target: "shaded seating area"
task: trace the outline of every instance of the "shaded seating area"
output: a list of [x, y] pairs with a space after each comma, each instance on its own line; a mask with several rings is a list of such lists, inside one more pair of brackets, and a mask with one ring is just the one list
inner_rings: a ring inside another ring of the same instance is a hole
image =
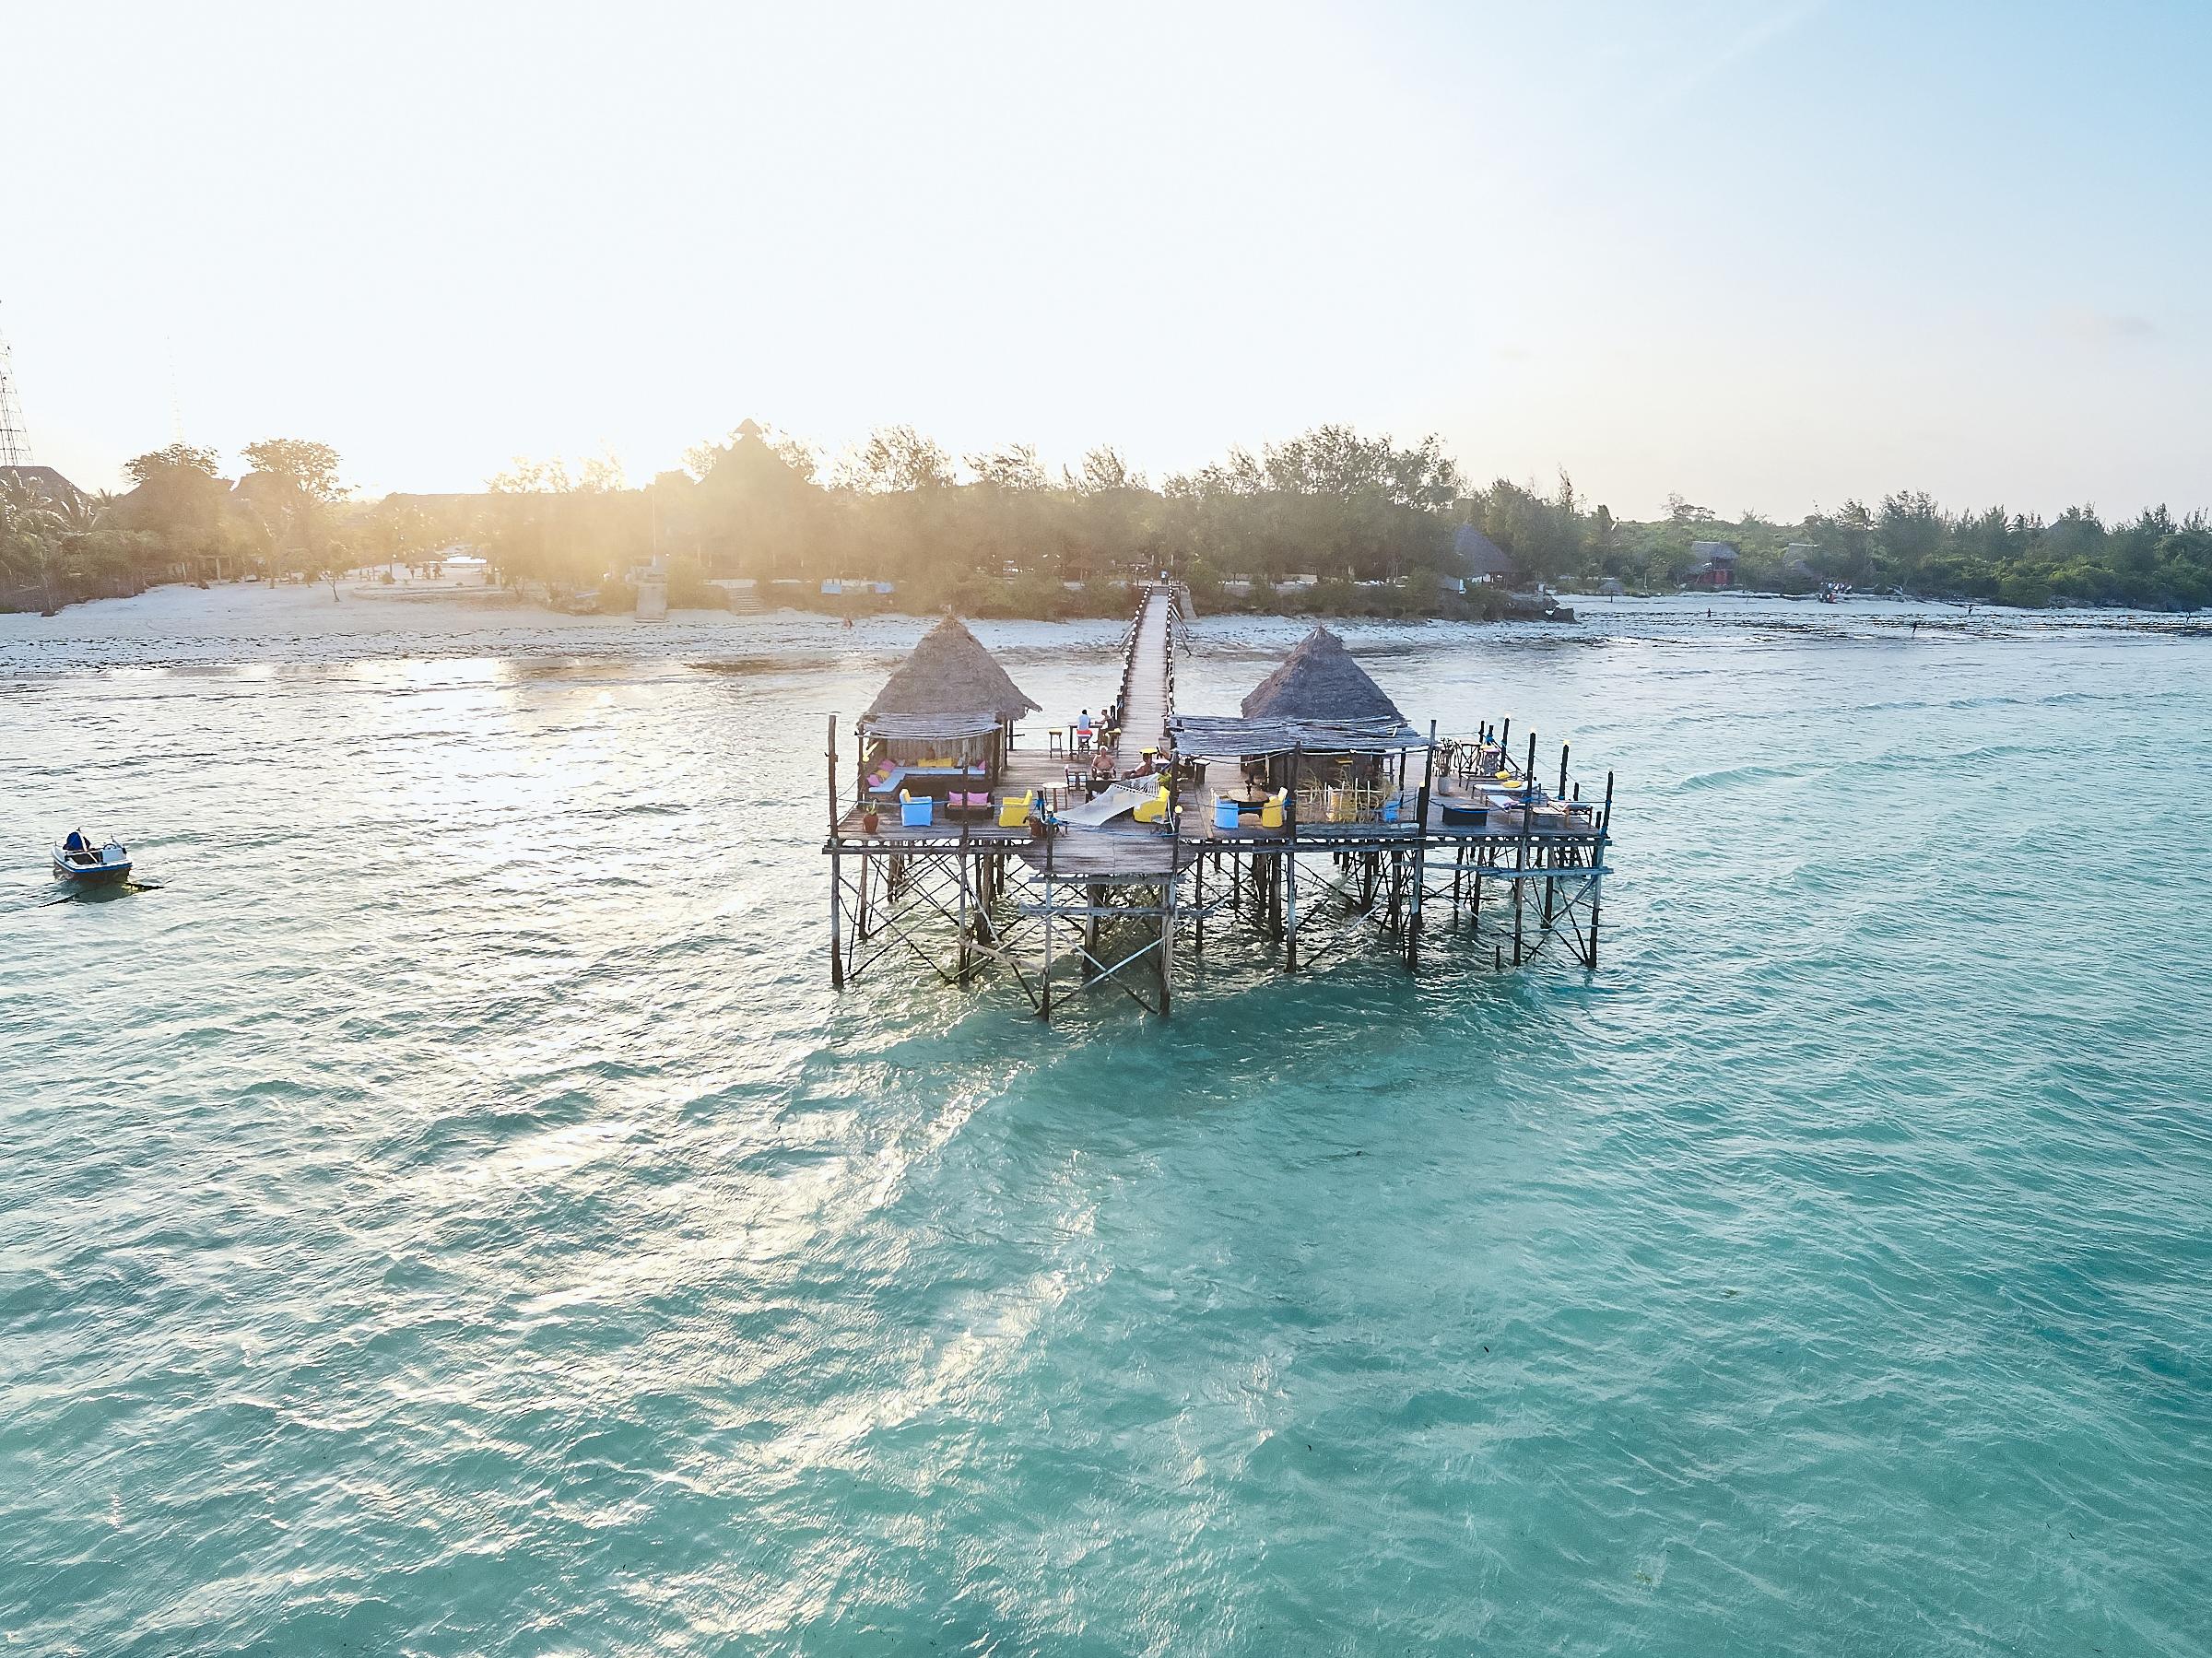
[[865, 793], [884, 801], [902, 797], [909, 792], [947, 798], [965, 785], [990, 782], [990, 770], [983, 765], [963, 766], [935, 758], [906, 766], [881, 758], [865, 779]]
[[1211, 836], [1280, 836], [1290, 831], [1415, 831], [1429, 738], [1417, 732], [1334, 632], [1316, 627], [1241, 703], [1237, 716], [1175, 715], [1167, 723], [1178, 775], [1198, 782], [1210, 760], [1233, 760], [1238, 770], [1231, 785], [1216, 790]]
[[857, 723], [863, 749], [852, 797], [854, 810], [896, 809], [900, 829], [930, 829], [945, 824], [995, 824], [1001, 817], [993, 792], [1003, 777], [1019, 718], [1039, 709], [960, 620], [948, 615], [930, 629], [884, 686]]
[[887, 800], [906, 790], [940, 796], [997, 782], [1021, 716], [1040, 710], [959, 618], [947, 615], [927, 632], [881, 689], [856, 724], [864, 742], [863, 791]]
[[1217, 791], [1209, 829], [1217, 838], [1351, 829], [1415, 830], [1428, 739], [1407, 723], [1393, 700], [1351, 656], [1339, 636], [1318, 626], [1241, 701], [1239, 717], [1175, 716], [1169, 722], [1175, 763], [1183, 777], [1202, 777], [1207, 761], [1233, 761], [1238, 770], [1232, 785]]
[[1290, 787], [1297, 798], [1297, 819], [1302, 823], [1381, 822], [1392, 799], [1407, 782], [1405, 755], [1424, 746], [1394, 701], [1351, 655], [1338, 634], [1319, 625], [1240, 704], [1240, 714], [1258, 731], [1279, 726], [1268, 749], [1249, 751], [1239, 758], [1247, 782], [1265, 788]]

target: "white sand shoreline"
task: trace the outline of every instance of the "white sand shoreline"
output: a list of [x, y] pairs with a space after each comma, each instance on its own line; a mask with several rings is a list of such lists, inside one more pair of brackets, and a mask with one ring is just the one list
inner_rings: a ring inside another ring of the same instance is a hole
[[[931, 618], [892, 612], [862, 617], [848, 629], [838, 617], [811, 611], [672, 610], [666, 622], [641, 622], [629, 616], [572, 615], [462, 590], [423, 593], [400, 602], [311, 585], [167, 584], [129, 598], [86, 601], [48, 617], [30, 613], [0, 614], [0, 673], [42, 673], [131, 666], [312, 664], [417, 657], [540, 658], [568, 656], [715, 660], [765, 654], [825, 664], [850, 657], [879, 657], [909, 649]], [[1389, 649], [1462, 631], [1490, 640], [1598, 645], [1621, 637], [1688, 641], [1752, 637], [2005, 637], [2056, 631], [2203, 635], [2203, 619], [2114, 611], [2022, 611], [1908, 602], [1859, 600], [1833, 606], [1700, 595], [1653, 599], [1578, 600], [1576, 624], [1327, 618], [1362, 648]], [[1119, 620], [981, 620], [974, 625], [990, 646], [1009, 651], [1110, 649], [1122, 629]], [[1225, 648], [1284, 649], [1319, 618], [1228, 614], [1199, 618], [1197, 635]]]

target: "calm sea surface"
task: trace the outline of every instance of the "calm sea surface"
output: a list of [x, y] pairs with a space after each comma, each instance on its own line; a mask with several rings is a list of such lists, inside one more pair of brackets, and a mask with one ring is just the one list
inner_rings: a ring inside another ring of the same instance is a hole
[[[861, 709], [920, 624], [765, 618], [576, 625], [231, 591], [0, 619], [0, 1643], [64, 1653], [1067, 1652], [2207, 1653], [2212, 1632], [2212, 641], [2112, 618], [1731, 604], [1601, 606], [1576, 629], [1352, 626], [1352, 645], [1411, 715], [1457, 730], [1501, 715], [1621, 780], [1603, 969], [1492, 976], [1440, 942], [1414, 978], [1378, 953], [1282, 982], [1211, 946], [1163, 1025], [1119, 997], [1077, 1002], [1047, 1030], [1009, 986], [958, 994], [891, 968], [839, 997], [827, 987], [823, 723]], [[1110, 693], [1113, 625], [978, 627], [1056, 717]], [[1234, 617], [1202, 624], [1181, 702], [1228, 711], [1300, 629]], [[127, 839], [159, 890], [51, 906], [43, 848], [72, 822]]]

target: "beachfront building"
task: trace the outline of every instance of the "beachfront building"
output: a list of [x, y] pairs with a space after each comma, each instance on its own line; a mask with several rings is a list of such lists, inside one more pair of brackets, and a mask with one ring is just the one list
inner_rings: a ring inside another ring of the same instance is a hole
[[1509, 556], [1480, 530], [1469, 523], [1459, 526], [1454, 535], [1453, 551], [1465, 569], [1466, 581], [1479, 584], [1511, 586], [1517, 578], [1517, 569]]
[[80, 510], [89, 505], [90, 499], [62, 473], [50, 465], [25, 464], [0, 465], [0, 486], [10, 487], [24, 496], [66, 510]]
[[1692, 541], [1690, 551], [1697, 561], [1684, 576], [1686, 584], [1693, 587], [1715, 590], [1728, 589], [1735, 585], [1739, 551], [1731, 544], [1715, 540]]
[[1016, 745], [1018, 721], [1037, 708], [961, 625], [948, 617], [920, 644], [862, 718], [859, 763], [841, 770], [836, 719], [830, 721], [830, 978], [839, 988], [883, 960], [920, 960], [950, 985], [997, 973], [1018, 984], [1041, 1017], [1070, 994], [1112, 986], [1165, 1017], [1183, 961], [1241, 950], [1295, 972], [1378, 936], [1412, 970], [1430, 931], [1448, 931], [1503, 966], [1565, 955], [1594, 971], [1613, 789], [1585, 796], [1560, 748], [1556, 778], [1538, 778], [1535, 736], [1517, 753], [1509, 721], [1455, 738], [1417, 730], [1334, 632], [1317, 628], [1229, 715], [1184, 715], [1176, 709], [1176, 659], [1189, 649], [1190, 598], [1179, 582], [1148, 581], [1124, 641], [1117, 692], [1097, 751], [1067, 754], [1060, 743]]

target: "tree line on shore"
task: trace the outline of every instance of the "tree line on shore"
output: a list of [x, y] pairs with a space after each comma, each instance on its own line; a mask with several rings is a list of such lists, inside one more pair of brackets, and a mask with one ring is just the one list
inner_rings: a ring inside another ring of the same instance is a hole
[[1435, 436], [1408, 446], [1330, 425], [1152, 483], [1109, 445], [1054, 473], [1022, 443], [957, 457], [910, 426], [888, 427], [833, 461], [802, 441], [749, 421], [638, 488], [610, 462], [518, 461], [479, 492], [355, 500], [330, 445], [296, 439], [264, 440], [241, 450], [249, 468], [235, 484], [221, 478], [216, 452], [181, 443], [132, 459], [128, 494], [84, 498], [22, 474], [0, 476], [0, 600], [20, 608], [169, 582], [253, 573], [313, 577], [379, 564], [419, 564], [459, 544], [486, 552], [501, 580], [574, 591], [618, 588], [631, 569], [658, 555], [670, 568], [672, 603], [713, 602], [715, 575], [795, 582], [802, 596], [833, 577], [893, 582], [902, 608], [1026, 616], [1118, 613], [1130, 571], [1171, 568], [1191, 583], [1202, 606], [1412, 615], [1496, 615], [1497, 592], [1469, 584], [1460, 526], [1471, 525], [1504, 552], [1522, 584], [1672, 592], [1702, 559], [1697, 543], [1723, 542], [1735, 549], [1737, 586], [1796, 592], [1830, 582], [1934, 598], [2034, 606], [2064, 602], [2174, 609], [2212, 605], [2212, 522], [2156, 507], [2112, 524], [2084, 505], [2048, 520], [2028, 512], [1946, 511], [1924, 492], [1901, 491], [1782, 524], [1746, 511], [1732, 521], [1676, 496], [1663, 518], [1622, 522], [1561, 475], [1548, 489], [1501, 478], [1473, 488]]

